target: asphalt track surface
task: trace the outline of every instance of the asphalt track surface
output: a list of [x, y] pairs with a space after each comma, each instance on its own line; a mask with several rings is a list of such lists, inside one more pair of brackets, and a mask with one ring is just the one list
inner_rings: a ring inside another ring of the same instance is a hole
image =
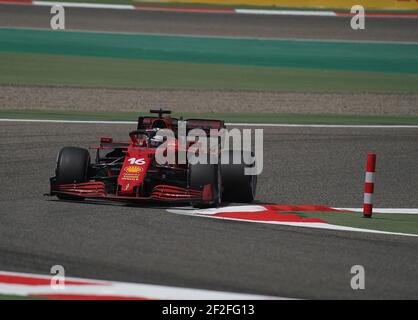
[[[86, 30], [124, 32], [209, 35], [278, 38], [325, 39], [341, 40], [396, 41], [418, 42], [418, 19], [408, 18], [366, 18], [366, 30], [355, 31], [350, 28], [350, 17], [308, 17], [231, 14], [198, 13], [184, 12], [164, 12], [94, 9], [66, 8], [66, 29], [73, 30]], [[21, 5], [4, 5], [0, 6], [0, 26], [19, 27], [50, 28], [50, 7], [41, 7]]]
[[[418, 298], [417, 286], [418, 273], [417, 238], [332, 231], [211, 219], [171, 214], [159, 207], [132, 207], [126, 205], [66, 202], [42, 196], [48, 189], [48, 178], [53, 175], [56, 152], [65, 145], [87, 146], [96, 144], [101, 135], [125, 138], [130, 127], [126, 125], [101, 125], [18, 123], [0, 123], [0, 174], [2, 188], [0, 194], [0, 270], [48, 273], [52, 264], [64, 265], [67, 275], [93, 278], [262, 294], [295, 298]], [[418, 156], [417, 129], [342, 129], [268, 128], [265, 132], [264, 171], [260, 177], [257, 201], [261, 203], [304, 204], [356, 207], [361, 206], [366, 153], [371, 150], [377, 153], [376, 207], [418, 207], [418, 173], [416, 163]], [[354, 32], [348, 28], [349, 18], [282, 17], [206, 14], [67, 9], [67, 28], [74, 29], [116, 31], [222, 35], [259, 37], [412, 41], [418, 41], [417, 19], [368, 19], [366, 32]], [[49, 8], [1, 5], [0, 26], [49, 27]], [[366, 272], [366, 290], [352, 290], [350, 286], [350, 268], [357, 264], [364, 265]]]
[[[161, 207], [132, 207], [126, 205], [66, 202], [43, 196], [48, 190], [48, 179], [53, 173], [56, 154], [62, 146], [71, 145], [86, 147], [96, 144], [99, 136], [112, 134], [115, 138], [125, 138], [128, 131], [132, 129], [130, 125], [10, 123], [0, 124], [0, 175], [2, 179], [0, 197], [0, 270], [47, 273], [52, 265], [59, 264], [64, 266], [68, 275], [93, 278], [261, 294], [297, 298], [418, 298], [417, 286], [418, 272], [417, 239], [408, 237], [332, 231], [211, 219], [172, 214]], [[257, 200], [261, 203], [304, 204], [321, 204], [335, 206], [361, 206], [366, 151], [375, 151], [378, 157], [376, 191], [377, 207], [417, 207], [418, 174], [416, 164], [418, 156], [417, 129], [368, 129], [266, 128], [265, 133], [264, 171], [260, 177]], [[364, 265], [366, 272], [366, 290], [353, 291], [350, 287], [350, 267], [357, 264]]]

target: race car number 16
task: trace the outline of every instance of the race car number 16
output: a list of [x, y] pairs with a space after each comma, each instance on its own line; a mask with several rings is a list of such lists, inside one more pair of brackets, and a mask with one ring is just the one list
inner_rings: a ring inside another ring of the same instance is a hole
[[135, 164], [136, 165], [144, 165], [145, 163], [145, 159], [143, 158], [135, 159], [137, 158], [129, 158], [128, 161], [131, 165]]

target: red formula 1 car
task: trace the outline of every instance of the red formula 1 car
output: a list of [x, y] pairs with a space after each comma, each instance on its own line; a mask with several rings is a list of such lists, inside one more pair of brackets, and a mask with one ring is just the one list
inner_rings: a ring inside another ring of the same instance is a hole
[[[155, 157], [157, 147], [162, 142], [159, 138], [158, 131], [162, 129], [170, 129], [177, 133], [179, 119], [164, 115], [172, 112], [161, 110], [151, 110], [151, 113], [158, 113], [158, 116], [138, 117], [137, 130], [129, 132], [130, 142], [115, 142], [112, 138], [104, 137], [100, 139], [100, 146], [94, 148], [96, 152], [95, 162], [91, 162], [89, 151], [78, 147], [63, 147], [58, 154], [55, 175], [50, 180], [50, 195], [55, 195], [60, 199], [69, 200], [98, 199], [136, 203], [154, 202], [187, 203], [199, 207], [215, 207], [220, 205], [222, 201], [235, 202], [250, 202], [254, 200], [257, 180], [255, 175], [245, 175], [244, 170], [247, 166], [255, 166], [255, 161], [250, 165], [244, 163], [232, 164], [234, 153], [241, 153], [240, 158], [251, 156], [251, 153], [237, 150], [224, 150], [220, 146], [217, 151], [219, 157], [225, 152], [229, 153], [230, 162], [226, 164], [207, 164], [197, 163], [191, 164], [186, 158], [186, 163], [159, 164]], [[208, 134], [211, 129], [219, 130], [225, 127], [224, 122], [219, 120], [186, 119], [186, 132], [195, 129], [201, 129]], [[178, 136], [173, 139], [178, 144]], [[188, 149], [193, 142], [186, 145]]]

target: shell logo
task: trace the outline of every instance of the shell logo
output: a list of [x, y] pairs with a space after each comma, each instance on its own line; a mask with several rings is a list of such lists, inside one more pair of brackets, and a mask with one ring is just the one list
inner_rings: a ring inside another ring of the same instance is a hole
[[139, 173], [143, 171], [143, 168], [138, 166], [129, 166], [125, 168], [125, 172], [128, 173], [133, 173], [131, 174]]

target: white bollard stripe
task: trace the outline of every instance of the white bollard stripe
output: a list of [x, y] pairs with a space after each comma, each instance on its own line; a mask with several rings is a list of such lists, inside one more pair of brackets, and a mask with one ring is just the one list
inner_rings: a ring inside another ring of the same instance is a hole
[[364, 204], [373, 204], [373, 194], [371, 193], [364, 193]]
[[375, 181], [374, 176], [374, 172], [366, 172], [365, 181], [365, 183], [374, 183]]

